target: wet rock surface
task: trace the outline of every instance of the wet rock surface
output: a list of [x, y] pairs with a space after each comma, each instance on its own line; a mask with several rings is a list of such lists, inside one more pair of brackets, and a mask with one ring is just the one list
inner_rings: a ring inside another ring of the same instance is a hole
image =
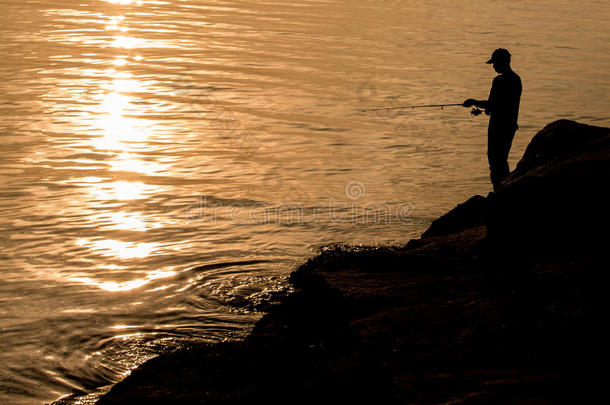
[[474, 197], [434, 222], [421, 238], [399, 247], [366, 248], [332, 247], [306, 262], [290, 276], [296, 290], [270, 309], [244, 341], [186, 348], [148, 361], [99, 400], [98, 404], [218, 404], [331, 402], [437, 404], [543, 404], [584, 403], [595, 399], [601, 387], [596, 369], [602, 350], [602, 279], [608, 267], [606, 254], [608, 215], [607, 187], [610, 164], [610, 130], [562, 120], [550, 124], [535, 136], [519, 164], [495, 194]]

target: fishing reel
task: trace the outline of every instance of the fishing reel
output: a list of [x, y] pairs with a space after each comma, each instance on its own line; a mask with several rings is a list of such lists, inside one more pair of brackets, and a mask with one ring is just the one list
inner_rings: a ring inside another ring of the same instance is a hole
[[471, 111], [471, 115], [476, 116], [480, 115], [484, 112], [482, 110], [477, 107], [474, 107]]

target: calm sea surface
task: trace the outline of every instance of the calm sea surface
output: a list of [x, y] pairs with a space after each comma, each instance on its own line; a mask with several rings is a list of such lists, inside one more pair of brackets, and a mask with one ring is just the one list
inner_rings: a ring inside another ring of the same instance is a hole
[[469, 97], [486, 98], [494, 72], [484, 62], [495, 47], [507, 47], [513, 54], [513, 67], [524, 80], [521, 120], [509, 162], [513, 168], [534, 133], [553, 119], [568, 118], [599, 125], [610, 125], [610, 7], [608, 1], [454, 1], [380, 0], [260, 1], [0, 0], [0, 272], [0, 403], [40, 404], [76, 390], [90, 391], [121, 379], [129, 370], [160, 351], [191, 341], [216, 341], [242, 337], [260, 315], [256, 307], [287, 288], [286, 275], [323, 245], [338, 242], [358, 244], [401, 244], [420, 234], [435, 217], [472, 195], [490, 191], [486, 158], [486, 119], [460, 107], [363, 112], [359, 109], [414, 104], [458, 103]]

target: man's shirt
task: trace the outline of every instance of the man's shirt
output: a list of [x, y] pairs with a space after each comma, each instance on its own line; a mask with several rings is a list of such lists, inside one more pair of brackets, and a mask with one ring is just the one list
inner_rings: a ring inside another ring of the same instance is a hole
[[490, 113], [490, 119], [489, 126], [490, 130], [516, 130], [518, 127], [518, 116], [522, 86], [521, 79], [516, 73], [511, 70], [494, 78], [488, 101], [487, 111]]

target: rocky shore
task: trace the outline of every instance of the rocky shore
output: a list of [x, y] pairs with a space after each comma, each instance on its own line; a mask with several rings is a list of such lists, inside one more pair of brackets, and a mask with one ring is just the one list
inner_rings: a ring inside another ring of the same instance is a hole
[[296, 291], [270, 309], [244, 341], [188, 348], [147, 361], [100, 399], [97, 404], [226, 404], [332, 402], [426, 404], [548, 404], [585, 403], [596, 398], [602, 383], [595, 366], [601, 362], [603, 318], [599, 313], [606, 288], [602, 281], [607, 267], [609, 197], [606, 191], [610, 177], [610, 130], [563, 120], [549, 124], [533, 138], [521, 161], [495, 194], [473, 197], [434, 222], [421, 238], [400, 247], [372, 248], [332, 247], [306, 262], [290, 276]]

